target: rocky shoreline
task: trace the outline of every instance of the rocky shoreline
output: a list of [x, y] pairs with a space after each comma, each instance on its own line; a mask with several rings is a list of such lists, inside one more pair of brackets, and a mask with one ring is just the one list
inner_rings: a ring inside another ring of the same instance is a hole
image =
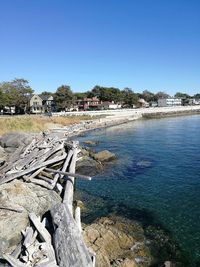
[[[160, 229], [153, 228], [149, 225], [149, 229], [145, 228], [139, 223], [120, 216], [112, 213], [92, 221], [90, 225], [83, 225], [83, 235], [88, 246], [91, 247], [96, 254], [96, 266], [100, 267], [119, 266], [123, 267], [136, 266], [141, 266], [145, 267], [150, 266], [177, 267], [186, 266], [181, 260], [180, 252], [177, 246], [169, 237], [169, 236]], [[33, 210], [37, 215], [41, 216], [48, 212], [51, 207], [60, 202], [59, 194], [53, 191], [48, 190], [38, 185], [32, 185], [16, 180], [11, 183], [3, 185], [0, 191], [0, 205], [5, 199], [9, 199], [15, 204], [24, 206], [28, 211]], [[1, 220], [0, 231], [0, 251], [3, 251], [6, 246], [11, 253], [21, 237], [21, 228], [28, 224], [27, 218], [23, 218], [18, 214], [0, 209], [1, 215], [1, 219], [5, 217], [5, 221]], [[115, 155], [106, 150], [96, 154], [93, 148], [96, 144], [88, 140], [85, 145], [81, 150], [82, 159], [77, 162], [76, 168], [78, 173], [94, 175], [102, 171], [107, 162], [116, 159]], [[52, 136], [67, 137], [71, 137], [91, 130], [123, 123], [141, 118], [142, 116], [138, 115], [127, 118], [102, 118], [81, 123], [69, 127], [55, 128], [50, 131]], [[14, 156], [17, 149], [23, 144], [28, 145], [35, 135], [23, 135], [23, 137], [16, 133], [1, 137], [0, 144], [0, 166], [6, 161], [9, 156]], [[84, 197], [77, 195], [76, 199], [80, 205], [80, 200], [84, 202]], [[29, 197], [36, 200], [33, 202], [26, 202]], [[5, 225], [10, 229], [10, 233], [4, 231]], [[9, 234], [11, 242], [8, 246], [7, 238]], [[83, 220], [85, 215], [90, 212], [83, 210]], [[159, 251], [163, 251], [164, 256], [160, 257]], [[16, 225], [21, 225], [19, 230]], [[0, 266], [4, 266], [4, 264], [0, 262]], [[9, 228], [9, 223], [13, 224]], [[24, 198], [24, 203], [21, 199]], [[19, 234], [15, 235], [16, 231]]]

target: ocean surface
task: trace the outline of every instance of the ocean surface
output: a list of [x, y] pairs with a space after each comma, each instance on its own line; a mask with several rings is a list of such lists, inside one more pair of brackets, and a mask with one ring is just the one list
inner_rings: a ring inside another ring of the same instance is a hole
[[[92, 181], [79, 181], [77, 187], [95, 196], [101, 197], [109, 201], [109, 205], [123, 204], [132, 214], [134, 219], [134, 213], [143, 219], [147, 223], [152, 223], [160, 225], [167, 230], [190, 260], [192, 266], [200, 266], [200, 115], [147, 120], [142, 120], [91, 132], [84, 137], [79, 137], [80, 142], [87, 140], [92, 140], [99, 141], [99, 144], [94, 147], [96, 151], [107, 149], [117, 155], [118, 159], [101, 174], [94, 177]], [[126, 209], [123, 209], [122, 215], [126, 216]]]

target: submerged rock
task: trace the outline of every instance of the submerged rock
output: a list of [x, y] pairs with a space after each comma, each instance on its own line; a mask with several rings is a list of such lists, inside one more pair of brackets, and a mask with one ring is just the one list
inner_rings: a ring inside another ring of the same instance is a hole
[[87, 156], [86, 156], [81, 159], [83, 160], [78, 161], [76, 167], [76, 171], [77, 173], [92, 176], [94, 176], [101, 172], [103, 168], [101, 164], [95, 160]]
[[0, 254], [3, 252], [11, 252], [21, 240], [21, 231], [24, 230], [29, 223], [28, 217], [28, 213], [33, 212], [37, 215], [41, 216], [56, 204], [60, 202], [61, 200], [60, 196], [52, 190], [48, 190], [37, 185], [31, 183], [27, 183], [17, 180], [11, 182], [0, 186], [0, 207], [17, 207], [24, 212], [19, 212], [13, 211], [6, 209], [0, 209], [0, 247]]
[[96, 152], [93, 156], [94, 159], [99, 161], [102, 162], [108, 162], [113, 160], [116, 159], [116, 155], [107, 150], [102, 150], [104, 151], [101, 151], [97, 153]]
[[[143, 232], [142, 228], [137, 224], [129, 221], [128, 223], [123, 221], [121, 217], [109, 218], [105, 217], [90, 225], [85, 228], [83, 233], [85, 240], [87, 244], [96, 254], [96, 267], [100, 267], [119, 266], [123, 267], [136, 266], [141, 266], [145, 267], [150, 265], [151, 259], [150, 253], [148, 248], [145, 244], [144, 235], [143, 237], [142, 246], [136, 251], [130, 250], [137, 241], [138, 243], [138, 238], [133, 234], [136, 229], [142, 234]], [[146, 260], [138, 265], [136, 259], [139, 257], [144, 257]], [[143, 236], [141, 235], [140, 238]]]
[[99, 141], [87, 140], [83, 142], [84, 144], [89, 145], [96, 145], [100, 142]]
[[140, 167], [146, 167], [144, 168], [149, 167], [153, 164], [149, 161], [145, 160], [142, 160], [136, 163], [136, 165]]

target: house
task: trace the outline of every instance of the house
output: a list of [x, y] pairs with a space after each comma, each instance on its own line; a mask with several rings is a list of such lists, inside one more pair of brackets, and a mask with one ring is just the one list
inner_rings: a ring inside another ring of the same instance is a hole
[[88, 98], [78, 99], [76, 102], [77, 105], [79, 110], [95, 110], [100, 108], [101, 102], [97, 97], [91, 97], [93, 98]]
[[111, 101], [105, 101], [100, 104], [101, 109], [120, 109], [121, 108], [121, 104], [117, 103], [114, 103], [114, 101], [109, 102]]
[[182, 106], [182, 99], [180, 98], [176, 98], [173, 97], [169, 98], [162, 98], [158, 99], [158, 107], [169, 107], [178, 106]]
[[29, 112], [33, 114], [41, 114], [47, 112], [55, 111], [55, 104], [53, 100], [53, 96], [44, 96], [35, 94], [30, 96], [28, 107]]
[[147, 102], [143, 99], [139, 99], [138, 102], [139, 107], [144, 108], [148, 108], [149, 107], [149, 103]]
[[200, 99], [196, 99], [192, 98], [193, 99], [189, 99], [189, 105], [200, 105]]

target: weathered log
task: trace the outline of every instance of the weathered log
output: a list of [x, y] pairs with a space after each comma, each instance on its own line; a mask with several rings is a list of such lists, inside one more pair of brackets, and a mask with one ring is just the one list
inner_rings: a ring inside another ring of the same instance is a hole
[[48, 257], [50, 261], [54, 261], [56, 263], [55, 253], [52, 244], [51, 235], [49, 233], [42, 223], [41, 223], [39, 218], [33, 213], [29, 213], [29, 217], [32, 222], [37, 230], [39, 234], [42, 241], [46, 242], [46, 248], [48, 255]]
[[30, 265], [26, 265], [28, 264], [23, 263], [12, 256], [7, 254], [3, 254], [3, 258], [10, 263], [12, 267], [30, 267]]
[[76, 173], [69, 172], [65, 172], [63, 171], [57, 170], [50, 168], [45, 168], [45, 170], [50, 172], [58, 174], [62, 174], [62, 179], [64, 175], [65, 176], [69, 176], [73, 177], [80, 178], [88, 180], [90, 180], [93, 178], [90, 176], [84, 175]]
[[[70, 176], [69, 175], [66, 184], [64, 193], [63, 202], [63, 203], [67, 204], [70, 211], [72, 215], [73, 213], [73, 204], [74, 186], [74, 177]], [[76, 162], [77, 156], [77, 147], [78, 143], [74, 142], [73, 154], [70, 166], [69, 167], [69, 172], [71, 173], [75, 173]]]
[[30, 152], [32, 148], [35, 144], [36, 143], [36, 139], [34, 138], [31, 142], [26, 148], [24, 151], [20, 156], [20, 158], [24, 158], [29, 152], [30, 154]]
[[40, 174], [45, 167], [43, 167], [39, 169], [34, 172], [30, 175], [24, 175], [23, 178], [27, 181], [32, 178], [34, 178], [39, 174]]
[[16, 260], [18, 258], [21, 253], [22, 249], [22, 247], [21, 243], [19, 244], [18, 245], [11, 254], [11, 256], [15, 258]]
[[75, 212], [74, 217], [78, 227], [80, 231], [81, 232], [82, 232], [81, 219], [81, 212], [80, 207], [77, 206], [75, 209]]
[[27, 227], [25, 232], [24, 233], [24, 239], [23, 244], [26, 248], [28, 247], [32, 244], [33, 244], [36, 238], [37, 234], [37, 232], [34, 233], [33, 228], [31, 227]]
[[[73, 153], [71, 149], [68, 153], [63, 165], [62, 169], [60, 169], [64, 172], [65, 172], [68, 166], [68, 165]], [[57, 172], [59, 171], [56, 171], [56, 175], [54, 177], [52, 185], [52, 189], [54, 188], [59, 178], [60, 176], [62, 179], [63, 175], [61, 175]], [[55, 169], [45, 168], [45, 170], [55, 173], [54, 170]]]
[[91, 258], [80, 231], [67, 205], [61, 203], [53, 207], [50, 212], [52, 217], [54, 227], [55, 227], [54, 239], [53, 239], [56, 256], [59, 267], [91, 267], [93, 266]]
[[13, 180], [14, 179], [21, 177], [24, 175], [25, 175], [34, 171], [43, 167], [45, 167], [54, 163], [56, 163], [62, 160], [66, 157], [66, 153], [61, 156], [51, 159], [36, 165], [30, 168], [19, 172], [4, 176], [0, 181], [0, 184], [2, 184]]

